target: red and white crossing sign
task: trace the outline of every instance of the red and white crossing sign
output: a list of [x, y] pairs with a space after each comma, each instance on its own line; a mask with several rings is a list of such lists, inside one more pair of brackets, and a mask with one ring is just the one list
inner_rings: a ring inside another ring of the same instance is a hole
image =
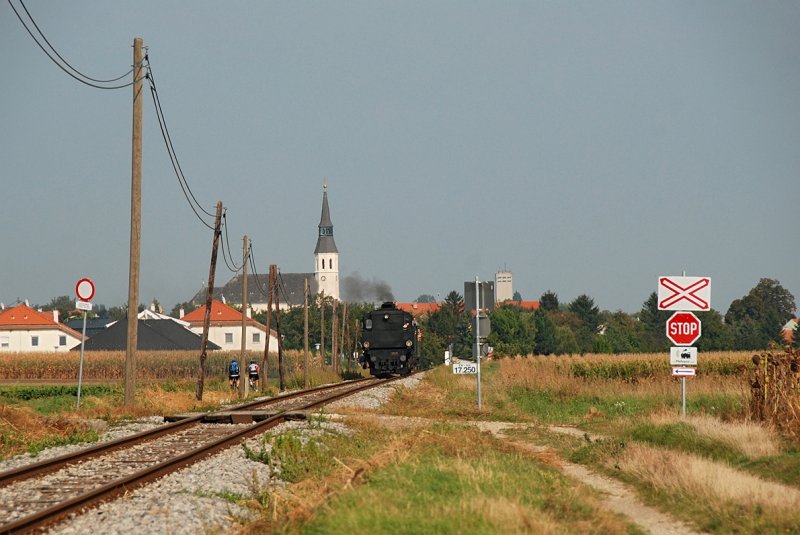
[[691, 346], [701, 335], [701, 321], [691, 312], [676, 312], [666, 321], [666, 335], [676, 346]]
[[659, 310], [681, 310], [704, 311], [710, 310], [710, 302], [711, 288], [710, 277], [663, 276], [662, 276], [658, 280], [658, 292], [657, 301]]

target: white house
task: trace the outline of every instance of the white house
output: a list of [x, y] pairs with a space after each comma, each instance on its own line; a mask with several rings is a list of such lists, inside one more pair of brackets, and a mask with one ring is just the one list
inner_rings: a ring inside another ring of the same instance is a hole
[[[210, 318], [208, 339], [220, 346], [224, 350], [236, 351], [241, 349], [242, 333], [242, 313], [214, 299], [211, 306], [211, 318]], [[248, 316], [245, 321], [246, 329], [246, 349], [254, 351], [264, 351], [266, 342], [266, 327]], [[191, 331], [202, 336], [206, 307], [203, 306], [183, 316], [181, 320], [188, 323]], [[270, 330], [270, 351], [277, 351], [277, 332]]]
[[39, 312], [24, 304], [20, 304], [14, 307], [0, 310], [0, 352], [65, 352], [80, 344], [82, 334], [58, 322], [58, 311]]

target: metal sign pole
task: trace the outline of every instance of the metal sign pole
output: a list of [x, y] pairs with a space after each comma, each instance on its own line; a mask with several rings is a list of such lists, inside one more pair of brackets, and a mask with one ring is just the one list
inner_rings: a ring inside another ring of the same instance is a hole
[[681, 391], [682, 403], [681, 416], [684, 417], [686, 416], [686, 377], [681, 377]]
[[476, 309], [476, 319], [475, 323], [476, 327], [476, 350], [477, 378], [477, 405], [478, 409], [481, 409], [481, 375], [480, 360], [481, 356], [480, 337], [480, 290], [478, 277], [476, 276], [475, 281], [476, 295], [475, 299]]
[[77, 409], [80, 409], [81, 388], [82, 382], [83, 365], [84, 355], [84, 347], [86, 330], [87, 318], [87, 311], [84, 310], [83, 315], [83, 323], [80, 354], [79, 369], [77, 392]]

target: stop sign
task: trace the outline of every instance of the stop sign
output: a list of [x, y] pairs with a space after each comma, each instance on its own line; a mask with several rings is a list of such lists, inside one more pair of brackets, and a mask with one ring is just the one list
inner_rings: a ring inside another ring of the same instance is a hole
[[691, 312], [676, 312], [666, 321], [666, 335], [673, 343], [679, 346], [691, 346], [701, 335], [701, 321]]

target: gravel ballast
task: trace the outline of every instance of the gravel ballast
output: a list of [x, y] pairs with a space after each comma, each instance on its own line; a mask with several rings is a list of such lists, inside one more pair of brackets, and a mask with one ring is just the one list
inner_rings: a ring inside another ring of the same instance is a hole
[[[242, 447], [232, 447], [212, 457], [160, 479], [154, 483], [135, 490], [121, 498], [74, 516], [50, 529], [47, 533], [60, 535], [93, 533], [112, 534], [147, 533], [176, 535], [221, 532], [227, 532], [258, 513], [236, 503], [254, 497], [267, 483], [276, 488], [283, 486], [283, 482], [273, 476], [268, 465], [247, 459]], [[345, 406], [373, 409], [386, 402], [398, 387], [413, 388], [420, 382], [422, 373], [376, 389], [363, 392], [327, 406], [323, 413], [330, 413]], [[315, 422], [311, 425], [307, 422], [288, 422], [270, 430], [273, 435], [287, 432], [290, 428], [305, 433], [334, 432], [347, 432], [340, 422]], [[163, 424], [162, 417], [152, 417], [106, 431], [100, 440], [110, 440]], [[0, 463], [0, 472], [37, 460], [48, 458], [80, 449], [81, 445], [54, 448], [44, 451], [34, 460], [25, 454]], [[258, 452], [262, 446], [258, 438], [247, 440], [248, 448]]]

